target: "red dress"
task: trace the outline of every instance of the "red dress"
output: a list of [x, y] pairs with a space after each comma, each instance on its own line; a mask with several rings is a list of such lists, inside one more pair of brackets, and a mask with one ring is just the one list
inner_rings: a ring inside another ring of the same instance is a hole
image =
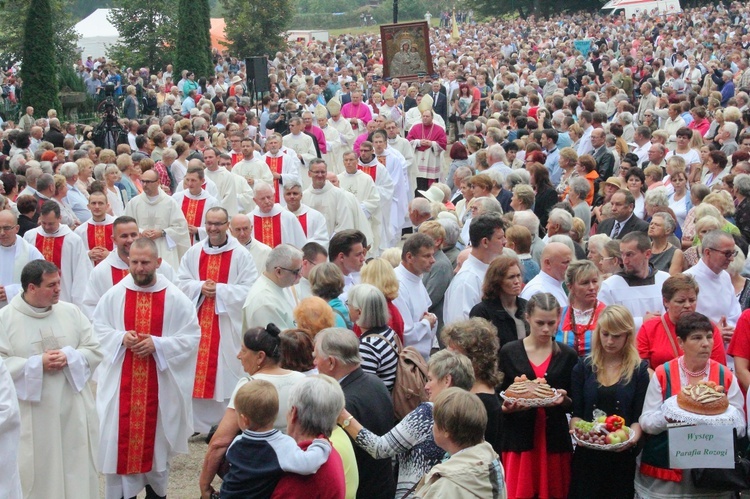
[[[389, 319], [387, 325], [397, 334], [403, 345], [404, 339], [403, 340], [404, 322], [402, 317], [398, 309], [391, 300], [387, 300], [387, 304], [389, 315]], [[353, 330], [358, 338], [362, 336], [362, 332], [358, 325], [354, 323]]]
[[[570, 467], [572, 455], [568, 453], [548, 453], [546, 439], [546, 414], [544, 408], [536, 408], [537, 414], [535, 419], [534, 438], [534, 448], [528, 451], [520, 452], [503, 452], [502, 459], [505, 472], [508, 499], [536, 498], [543, 499], [567, 497], [570, 481]], [[530, 363], [537, 378], [544, 377], [552, 357], [551, 354], [540, 366]]]

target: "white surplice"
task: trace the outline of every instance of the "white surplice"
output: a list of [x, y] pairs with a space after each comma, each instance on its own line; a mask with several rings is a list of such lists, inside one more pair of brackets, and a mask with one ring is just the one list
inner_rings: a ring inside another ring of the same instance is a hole
[[218, 424], [222, 417], [229, 399], [237, 382], [243, 374], [242, 365], [236, 357], [241, 347], [244, 330], [242, 328], [242, 308], [252, 285], [259, 276], [252, 258], [232, 236], [228, 235], [227, 243], [220, 248], [210, 247], [208, 239], [191, 247], [182, 259], [178, 275], [178, 287], [194, 304], [196, 312], [205, 299], [200, 290], [205, 282], [200, 279], [199, 267], [202, 254], [213, 255], [231, 252], [231, 259], [227, 283], [217, 283], [214, 313], [218, 316], [220, 337], [215, 386], [213, 399], [193, 399], [194, 430], [206, 434], [213, 424]]
[[[188, 453], [188, 439], [192, 434], [192, 394], [200, 332], [194, 305], [179, 289], [158, 273], [156, 283], [147, 289], [137, 286], [131, 276], [127, 276], [103, 296], [94, 313], [94, 329], [101, 342], [104, 353], [97, 390], [96, 408], [99, 416], [101, 438], [99, 445], [97, 462], [100, 471], [106, 475], [106, 499], [136, 496], [148, 483], [158, 495], [166, 495], [170, 459], [175, 455]], [[154, 293], [166, 290], [163, 312], [163, 329], [161, 337], [152, 336], [156, 351], [153, 355], [157, 366], [159, 407], [157, 419], [152, 471], [143, 474], [117, 475], [118, 453], [120, 383], [126, 350], [122, 343], [125, 332], [125, 290], [148, 293]]]
[[311, 180], [308, 174], [310, 161], [317, 158], [317, 151], [312, 138], [306, 134], [302, 132], [296, 135], [290, 133], [283, 137], [283, 145], [290, 150], [287, 154], [294, 155], [299, 172], [299, 180], [302, 185], [302, 190], [306, 189], [311, 184]]
[[[103, 352], [94, 334], [89, 321], [75, 305], [61, 301], [45, 310], [34, 308], [27, 304], [21, 294], [15, 296], [8, 306], [0, 310], [0, 355], [13, 379], [18, 398], [21, 417], [21, 433], [18, 465], [24, 497], [77, 499], [99, 498], [99, 481], [94, 461], [97, 443], [99, 439], [93, 395], [88, 382], [93, 371], [102, 359]], [[67, 366], [61, 370], [43, 370], [42, 354], [49, 349], [60, 349], [66, 354]], [[10, 472], [5, 467], [0, 475]]]
[[156, 244], [160, 257], [174, 268], [178, 268], [180, 260], [190, 246], [190, 241], [187, 223], [177, 202], [163, 191], [159, 190], [159, 194], [153, 199], [142, 193], [131, 200], [126, 207], [125, 215], [135, 218], [141, 232], [151, 229], [166, 232], [166, 236], [153, 240]]
[[91, 218], [76, 228], [74, 232], [82, 239], [83, 245], [86, 252], [90, 251], [92, 248], [89, 247], [88, 238], [88, 231], [89, 225], [97, 226], [106, 225], [110, 225], [114, 222], [115, 218], [114, 216], [105, 213], [105, 217], [103, 221], [98, 222]]
[[251, 214], [254, 230], [257, 225], [261, 223], [260, 218], [272, 217], [281, 214], [280, 218], [281, 230], [281, 244], [290, 244], [300, 249], [306, 244], [307, 238], [296, 216], [287, 210], [283, 208], [277, 203], [268, 213], [264, 213], [257, 207], [253, 210]]
[[[343, 161], [343, 155], [347, 152], [353, 151], [353, 145], [356, 138], [355, 131], [352, 129], [350, 121], [340, 116], [339, 119], [332, 118], [328, 120], [329, 127], [336, 131], [338, 134], [333, 146], [329, 146], [326, 157], [326, 161], [330, 171], [336, 173], [337, 175], [345, 172]], [[329, 133], [327, 128], [323, 130], [325, 131], [327, 144], [330, 144], [329, 137]], [[330, 158], [331, 163], [327, 163]]]
[[262, 181], [271, 185], [273, 185], [273, 174], [264, 160], [253, 157], [251, 160], [241, 160], [232, 167], [232, 174], [240, 176], [247, 181], [250, 177], [255, 181]]
[[[182, 205], [185, 198], [196, 200], [205, 200], [199, 222], [197, 237], [192, 238], [194, 244], [207, 238], [207, 234], [205, 228], [205, 217], [208, 210], [219, 205], [219, 201], [205, 190], [201, 189], [200, 194], [196, 196], [192, 194], [187, 190], [183, 190], [175, 193], [172, 197], [180, 208], [182, 211]], [[184, 211], [182, 216], [185, 216]]]
[[417, 174], [416, 164], [414, 161], [414, 149], [408, 140], [398, 135], [395, 139], [388, 138], [388, 143], [389, 147], [400, 153], [404, 160], [404, 164], [406, 171], [407, 178], [409, 179], [408, 194], [408, 199], [409, 203], [413, 199], [416, 186], [416, 181], [415, 181]]
[[272, 249], [271, 247], [261, 242], [254, 239], [251, 239], [248, 243], [243, 246], [250, 254], [258, 272], [261, 273], [265, 270], [265, 263]]
[[14, 296], [21, 292], [20, 276], [24, 266], [30, 261], [39, 259], [40, 260], [44, 259], [43, 255], [32, 245], [16, 234], [16, 239], [13, 245], [8, 247], [0, 246], [0, 286], [3, 286], [7, 297], [7, 301], [0, 300], [0, 309], [4, 307], [12, 300]]
[[323, 215], [326, 221], [329, 239], [338, 231], [356, 228], [355, 224], [356, 212], [352, 212], [348, 205], [344, 192], [340, 189], [335, 187], [327, 180], [322, 189], [315, 189], [311, 186], [303, 192], [302, 202]]
[[18, 468], [18, 456], [20, 440], [20, 431], [21, 425], [19, 404], [12, 377], [1, 357], [0, 360], [0, 467], [3, 471], [0, 475], [0, 496], [4, 499], [22, 499], [22, 495], [20, 479]]
[[[382, 226], [381, 198], [377, 186], [371, 177], [362, 171], [357, 171], [355, 174], [343, 173], [338, 176], [341, 189], [352, 194], [358, 199], [361, 209], [369, 222], [372, 235], [372, 239], [367, 239], [371, 246], [369, 256], [379, 256], [382, 236]], [[388, 177], [387, 172], [383, 170], [384, 176]]]
[[272, 322], [282, 330], [295, 328], [292, 307], [285, 294], [284, 289], [280, 287], [262, 272], [249, 292], [243, 308], [243, 331], [255, 327], [265, 327]]
[[217, 167], [216, 170], [205, 169], [204, 173], [207, 178], [213, 181], [217, 188], [219, 197], [217, 198], [220, 204], [228, 213], [230, 217], [236, 215], [239, 211], [237, 199], [237, 192], [236, 185], [232, 177], [232, 173], [223, 167]]
[[431, 300], [420, 276], [416, 276], [401, 264], [394, 270], [399, 281], [399, 295], [393, 302], [398, 309], [404, 321], [404, 346], [412, 346], [422, 355], [425, 360], [429, 360], [434, 337], [437, 330], [437, 322], [431, 328], [429, 320], [422, 318], [432, 304]]
[[83, 293], [91, 271], [93, 267], [81, 240], [68, 226], [60, 224], [58, 231], [53, 234], [48, 233], [40, 227], [27, 231], [24, 236], [24, 240], [30, 244], [35, 245], [37, 234], [47, 237], [64, 237], [62, 248], [60, 267], [61, 275], [61, 283], [60, 300], [80, 305], [83, 300]]
[[[315, 242], [322, 245], [327, 250], [329, 242], [329, 238], [326, 220], [322, 214], [316, 210], [309, 207], [304, 204], [300, 204], [300, 208], [295, 212], [287, 209], [291, 213], [297, 217], [305, 233], [308, 242]], [[304, 225], [302, 220], [305, 221]]]

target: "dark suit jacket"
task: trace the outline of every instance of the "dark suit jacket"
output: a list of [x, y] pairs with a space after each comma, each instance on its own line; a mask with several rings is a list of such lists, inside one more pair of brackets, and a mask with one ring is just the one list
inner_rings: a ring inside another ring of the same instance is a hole
[[[633, 215], [622, 227], [618, 236], [617, 239], [622, 239], [623, 236], [631, 232], [636, 232], [638, 231], [646, 233], [648, 230], [648, 223]], [[615, 218], [610, 218], [600, 223], [597, 228], [597, 234], [603, 234], [610, 235], [613, 229], [615, 222]]]
[[438, 91], [437, 98], [434, 97], [432, 92], [428, 93], [433, 99], [433, 111], [439, 115], [443, 118], [444, 122], [448, 123], [448, 109], [447, 98], [444, 93]]
[[615, 161], [614, 155], [608, 151], [603, 147], [603, 151], [598, 155], [593, 155], [596, 160], [596, 167], [600, 178], [604, 181], [613, 175], [614, 171], [614, 167]]
[[[382, 381], [374, 375], [366, 373], [359, 367], [340, 382], [345, 398], [347, 411], [359, 421], [363, 426], [377, 435], [383, 435], [393, 428], [395, 420], [391, 396]], [[353, 443], [354, 450], [359, 472], [359, 486], [357, 492], [357, 498], [362, 499], [378, 498], [387, 499], [394, 499], [396, 486], [390, 458], [376, 460], [358, 446]]]
[[341, 96], [341, 104], [342, 106], [347, 103], [350, 103], [351, 101], [351, 94], [349, 93], [342, 93]]
[[42, 140], [52, 143], [56, 147], [63, 147], [63, 143], [65, 136], [61, 131], [54, 128], [50, 128], [50, 130], [45, 133]]

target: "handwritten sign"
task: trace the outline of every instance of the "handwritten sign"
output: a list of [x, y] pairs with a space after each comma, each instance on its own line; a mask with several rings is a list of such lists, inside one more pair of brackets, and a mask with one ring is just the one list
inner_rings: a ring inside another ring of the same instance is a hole
[[679, 469], [708, 468], [721, 468], [732, 469], [735, 465], [733, 430], [732, 426], [720, 426], [697, 425], [676, 427], [668, 429], [669, 445], [670, 468]]

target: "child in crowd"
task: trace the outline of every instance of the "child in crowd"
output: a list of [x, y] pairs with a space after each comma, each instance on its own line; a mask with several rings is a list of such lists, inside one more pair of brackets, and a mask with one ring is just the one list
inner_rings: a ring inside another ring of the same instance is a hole
[[279, 409], [279, 402], [277, 390], [269, 381], [253, 379], [239, 389], [235, 397], [235, 407], [239, 425], [243, 432], [235, 438], [225, 454], [230, 467], [221, 486], [220, 496], [222, 499], [239, 498], [245, 499], [270, 497], [278, 482], [285, 472], [307, 475], [314, 474], [328, 459], [331, 449], [330, 443], [324, 439], [315, 439], [305, 452], [300, 449], [294, 439], [273, 428]]

